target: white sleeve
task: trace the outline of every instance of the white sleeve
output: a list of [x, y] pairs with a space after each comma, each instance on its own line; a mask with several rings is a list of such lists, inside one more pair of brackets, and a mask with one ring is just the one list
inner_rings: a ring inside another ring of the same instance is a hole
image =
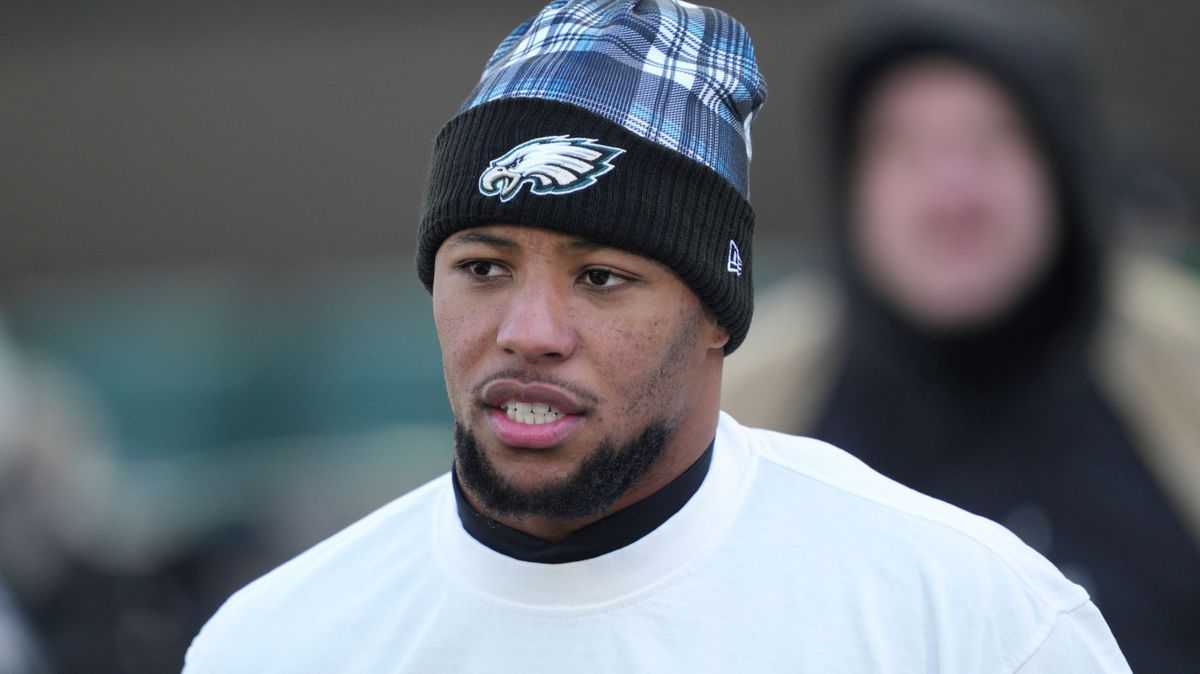
[[1105, 621], [1093, 603], [1089, 601], [1070, 611], [1060, 614], [1048, 635], [1026, 661], [1015, 670], [1014, 674], [1067, 674], [1071, 673], [1130, 674], [1130, 668]]

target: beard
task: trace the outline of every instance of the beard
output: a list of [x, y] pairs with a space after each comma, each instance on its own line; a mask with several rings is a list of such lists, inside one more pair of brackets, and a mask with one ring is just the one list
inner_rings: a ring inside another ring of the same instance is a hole
[[635, 440], [619, 447], [609, 440], [603, 442], [566, 478], [531, 489], [518, 489], [500, 474], [480, 449], [474, 435], [460, 424], [455, 424], [456, 472], [462, 486], [471, 492], [490, 515], [514, 517], [537, 516], [557, 520], [571, 520], [607, 513], [615, 501], [631, 489], [662, 454], [674, 430], [668, 422], [651, 423]]

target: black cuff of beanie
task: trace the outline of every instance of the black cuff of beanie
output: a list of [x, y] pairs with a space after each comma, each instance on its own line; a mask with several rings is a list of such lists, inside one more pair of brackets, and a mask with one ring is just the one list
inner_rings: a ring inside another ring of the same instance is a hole
[[[729, 355], [744, 341], [754, 307], [751, 275], [754, 211], [746, 199], [717, 172], [672, 150], [648, 140], [599, 115], [570, 104], [531, 98], [504, 98], [474, 107], [451, 119], [436, 140], [422, 208], [417, 247], [418, 275], [427, 289], [433, 290], [434, 258], [442, 242], [455, 231], [491, 224], [514, 224], [534, 226], [570, 234], [649, 257], [671, 268], [730, 333], [724, 352]], [[523, 188], [507, 202], [479, 191], [479, 178], [493, 160], [529, 139], [562, 134], [590, 139], [626, 151], [611, 161], [614, 168], [586, 188], [565, 194], [537, 195]], [[732, 241], [739, 254], [740, 264], [730, 264]]]

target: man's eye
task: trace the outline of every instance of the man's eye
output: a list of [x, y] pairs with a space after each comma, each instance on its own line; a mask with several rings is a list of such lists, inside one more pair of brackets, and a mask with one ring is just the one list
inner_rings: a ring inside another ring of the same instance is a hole
[[614, 287], [624, 283], [628, 280], [607, 269], [592, 269], [584, 272], [584, 278], [589, 285], [596, 287]]
[[495, 277], [499, 276], [503, 273], [503, 269], [498, 264], [488, 261], [477, 260], [469, 262], [464, 265], [465, 270], [473, 276], [482, 277]]

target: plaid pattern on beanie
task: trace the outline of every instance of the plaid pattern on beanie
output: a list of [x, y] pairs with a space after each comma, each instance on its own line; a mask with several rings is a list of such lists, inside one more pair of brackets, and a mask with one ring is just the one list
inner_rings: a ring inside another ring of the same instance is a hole
[[753, 47], [744, 28], [730, 16], [713, 9], [670, 0], [589, 2], [562, 0], [551, 3], [534, 18], [521, 25], [502, 42], [489, 61], [480, 81], [459, 112], [498, 98], [540, 98], [573, 104], [601, 115], [651, 141], [659, 143], [717, 171], [744, 196], [748, 196], [748, 166], [751, 153], [750, 123], [766, 96], [765, 84], [757, 69]]

